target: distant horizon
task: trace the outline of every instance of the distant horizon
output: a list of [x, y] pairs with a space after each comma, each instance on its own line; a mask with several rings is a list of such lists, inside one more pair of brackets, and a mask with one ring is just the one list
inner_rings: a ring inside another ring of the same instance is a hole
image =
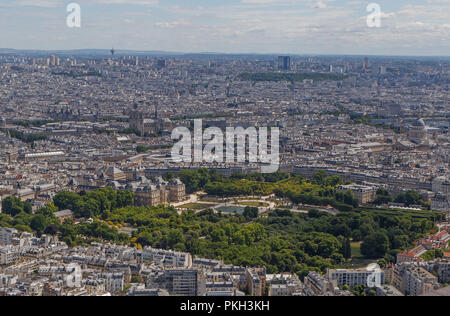
[[[228, 52], [214, 52], [200, 51], [196, 52], [180, 51], [149, 50], [121, 49], [114, 48], [115, 54], [134, 53], [145, 55], [146, 54], [150, 54], [155, 55], [162, 54], [170, 56], [194, 55], [243, 56], [279, 56], [306, 57], [352, 57], [397, 58], [450, 58], [450, 55], [412, 55], [368, 54], [344, 53], [340, 54], [334, 53], [327, 54], [321, 53], [279, 53], [275, 52], [261, 53], [244, 52], [240, 53]], [[22, 53], [56, 53], [54, 54], [63, 53], [83, 53], [95, 52], [110, 55], [111, 48], [90, 48], [68, 49], [28, 49], [6, 48], [0, 48], [0, 54], [9, 54], [5, 51], [12, 51]]]

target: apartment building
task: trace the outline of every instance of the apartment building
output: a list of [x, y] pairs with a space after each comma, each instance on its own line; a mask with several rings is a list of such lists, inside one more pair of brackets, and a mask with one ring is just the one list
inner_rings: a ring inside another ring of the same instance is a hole
[[105, 286], [105, 290], [113, 293], [122, 291], [124, 288], [125, 278], [123, 273], [103, 273], [98, 276], [99, 279], [104, 281]]
[[0, 265], [9, 265], [14, 263], [18, 261], [19, 257], [19, 250], [17, 247], [9, 246], [3, 246], [5, 247], [0, 247]]
[[203, 296], [206, 292], [206, 286], [205, 277], [202, 270], [177, 270], [168, 270], [164, 271], [163, 278], [163, 282], [164, 286], [168, 291], [171, 295], [182, 296]]
[[94, 295], [97, 293], [101, 293], [106, 291], [105, 284], [102, 280], [92, 279], [87, 279], [89, 280], [85, 280], [84, 283], [85, 288], [89, 295]]
[[370, 285], [369, 282], [375, 282], [380, 283], [376, 285], [383, 285], [385, 282], [385, 275], [383, 271], [372, 271], [364, 269], [353, 270], [345, 269], [340, 269], [336, 270], [331, 268], [327, 273], [328, 279], [335, 284], [341, 288], [346, 285], [352, 288], [359, 285]]
[[309, 274], [305, 277], [304, 282], [304, 294], [307, 296], [323, 296], [327, 295], [328, 292], [334, 288], [334, 287], [330, 281], [324, 276], [316, 272], [309, 272]]
[[440, 283], [449, 284], [450, 282], [450, 260], [444, 260], [436, 263], [438, 276]]
[[182, 268], [190, 268], [192, 265], [192, 258], [191, 254], [187, 253], [180, 252], [168, 250], [156, 249], [150, 247], [146, 247], [142, 250], [141, 257], [143, 262], [151, 261], [155, 263], [159, 264], [165, 267]]
[[300, 295], [302, 292], [303, 285], [296, 274], [283, 273], [281, 274], [277, 274], [273, 275], [269, 274], [266, 277], [266, 282], [269, 287], [269, 291], [268, 296], [285, 296]]
[[12, 239], [15, 234], [18, 234], [18, 232], [16, 229], [8, 228], [0, 228], [0, 245], [9, 245], [12, 243]]
[[437, 249], [445, 249], [450, 241], [450, 227], [442, 227], [439, 232], [425, 237], [418, 241], [417, 246], [413, 249], [407, 252], [402, 252], [397, 255], [397, 264], [419, 262], [423, 262], [421, 256], [430, 250]]
[[16, 275], [4, 274], [0, 274], [0, 288], [3, 288], [10, 287], [16, 284], [17, 280], [18, 280], [18, 276]]
[[250, 295], [253, 296], [262, 296], [265, 294], [266, 282], [266, 277], [265, 268], [247, 268], [246, 272], [247, 284], [247, 289]]
[[438, 278], [432, 274], [423, 267], [416, 264], [397, 264], [394, 273], [394, 286], [402, 292], [403, 294], [413, 296], [417, 296], [426, 294], [438, 288], [439, 287]]
[[235, 292], [236, 292], [235, 287], [233, 282], [230, 282], [225, 281], [221, 282], [207, 282], [206, 285], [206, 296], [234, 296]]
[[427, 250], [424, 246], [420, 245], [415, 248], [411, 250], [408, 252], [404, 252], [397, 254], [397, 264], [406, 263], [417, 262], [421, 262], [424, 260], [420, 257], [427, 252]]
[[426, 270], [422, 268], [412, 268], [414, 269], [409, 269], [405, 271], [404, 280], [404, 294], [409, 295], [416, 296], [425, 294], [434, 290], [438, 288], [439, 286], [438, 282], [438, 278]]

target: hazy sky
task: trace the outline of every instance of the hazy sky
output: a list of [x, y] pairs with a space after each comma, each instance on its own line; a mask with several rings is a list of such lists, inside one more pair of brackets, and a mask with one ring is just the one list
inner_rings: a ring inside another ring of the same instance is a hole
[[[146, 50], [160, 50], [178, 52], [270, 53], [313, 54], [370, 54], [393, 55], [450, 55], [450, 0], [378, 0], [373, 1], [319, 0], [80, 0], [76, 1], [56, 0], [0, 0], [0, 47], [22, 49], [83, 49], [87, 48], [108, 49], [113, 46], [117, 49]], [[66, 23], [66, 5], [74, 1], [81, 6], [81, 28], [67, 28]], [[367, 4], [377, 2], [382, 8], [382, 28], [369, 28], [367, 24]]]

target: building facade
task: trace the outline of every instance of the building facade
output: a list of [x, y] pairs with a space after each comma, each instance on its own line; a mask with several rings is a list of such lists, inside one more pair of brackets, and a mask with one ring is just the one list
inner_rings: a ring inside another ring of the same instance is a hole
[[[350, 288], [354, 288], [355, 286], [364, 285], [368, 286], [370, 282], [378, 282], [378, 285], [383, 285], [385, 282], [385, 278], [384, 271], [370, 271], [363, 269], [353, 270], [341, 269], [337, 270], [331, 269], [328, 272], [328, 279], [339, 287], [341, 288], [345, 285], [349, 286]], [[377, 273], [378, 279], [373, 278]]]
[[161, 205], [165, 205], [169, 203], [174, 203], [181, 202], [185, 198], [186, 192], [185, 185], [178, 179], [174, 179], [168, 182], [165, 181], [161, 178], [157, 178], [151, 182], [148, 180], [144, 180], [141, 184], [136, 187], [131, 186], [127, 187], [134, 192], [135, 196], [135, 206], [146, 206], [151, 207]]

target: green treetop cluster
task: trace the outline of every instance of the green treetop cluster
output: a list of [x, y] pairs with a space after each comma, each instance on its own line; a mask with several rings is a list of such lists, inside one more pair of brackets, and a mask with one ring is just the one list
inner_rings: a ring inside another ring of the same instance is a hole
[[[260, 218], [257, 208], [247, 207], [242, 215], [223, 214], [208, 210], [197, 213], [190, 211], [179, 214], [174, 207], [134, 207], [133, 193], [109, 188], [79, 193], [61, 192], [56, 195], [53, 202], [33, 214], [29, 205], [12, 196], [3, 200], [4, 214], [0, 214], [0, 226], [13, 227], [21, 231], [33, 231], [39, 235], [44, 234], [57, 235], [71, 246], [84, 245], [94, 241], [114, 242], [139, 248], [147, 246], [190, 252], [195, 256], [223, 260], [227, 263], [246, 266], [265, 266], [269, 273], [291, 272], [303, 277], [310, 271], [324, 272], [329, 268], [343, 266], [352, 256], [351, 242], [361, 242], [361, 251], [365, 258], [387, 262], [394, 262], [397, 253], [412, 246], [416, 240], [435, 230], [435, 222], [443, 219], [443, 214], [427, 211], [389, 210], [372, 207], [356, 207], [352, 196], [344, 192], [336, 192], [334, 187], [340, 183], [340, 179], [319, 174], [309, 181], [283, 175], [257, 179], [253, 176], [224, 178], [213, 171], [200, 170], [195, 172], [186, 172], [181, 175], [183, 179], [194, 179], [190, 188], [205, 189], [213, 183], [226, 185], [240, 184], [244, 181], [261, 185], [257, 189], [267, 189], [293, 199], [319, 199], [315, 201], [343, 203], [352, 207], [336, 216], [311, 209], [308, 214], [292, 212], [288, 209], [276, 209]], [[93, 222], [80, 220], [76, 226], [70, 219], [61, 224], [53, 213], [70, 208], [77, 218], [92, 218]], [[125, 227], [132, 228], [131, 236], [120, 232]]]

